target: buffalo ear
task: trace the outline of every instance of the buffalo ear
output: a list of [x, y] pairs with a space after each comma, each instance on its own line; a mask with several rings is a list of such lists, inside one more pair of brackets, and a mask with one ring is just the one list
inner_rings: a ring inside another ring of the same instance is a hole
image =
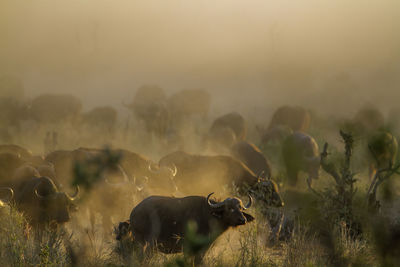
[[222, 219], [223, 215], [223, 210], [218, 210], [220, 211], [213, 211], [211, 214], [215, 217], [219, 219]]
[[247, 221], [248, 222], [250, 222], [256, 219], [251, 215], [244, 212], [243, 213], [243, 214], [245, 217]]

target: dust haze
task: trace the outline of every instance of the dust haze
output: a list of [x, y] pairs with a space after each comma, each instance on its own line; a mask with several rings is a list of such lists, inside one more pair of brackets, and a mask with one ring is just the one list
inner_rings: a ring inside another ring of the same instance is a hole
[[157, 84], [169, 93], [186, 88], [204, 88], [213, 94], [212, 109], [220, 113], [234, 108], [243, 112], [252, 112], [256, 109], [272, 110], [281, 104], [301, 104], [319, 111], [340, 112], [352, 112], [369, 101], [385, 109], [398, 105], [400, 72], [400, 3], [396, 1], [262, 1], [120, 1], [87, 0], [83, 1], [19, 1], [1, 0], [0, 5], [0, 71], [4, 74], [10, 74], [22, 79], [28, 98], [46, 92], [67, 92], [82, 98], [86, 108], [106, 104], [118, 107], [123, 99], [131, 99], [136, 89], [143, 84]]

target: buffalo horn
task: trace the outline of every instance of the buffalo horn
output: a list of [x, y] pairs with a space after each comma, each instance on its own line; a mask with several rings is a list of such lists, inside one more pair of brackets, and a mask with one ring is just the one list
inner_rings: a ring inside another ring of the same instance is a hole
[[215, 193], [213, 192], [211, 193], [207, 196], [207, 201], [208, 205], [212, 208], [219, 208], [224, 206], [224, 202], [219, 202], [214, 204], [210, 202], [209, 198], [211, 198], [209, 197]]
[[79, 186], [77, 185], [76, 185], [74, 194], [71, 196], [70, 195], [66, 193], [67, 197], [72, 201], [76, 200], [79, 194], [80, 190]]
[[160, 172], [159, 168], [158, 170], [154, 170], [152, 166], [154, 164], [150, 163], [148, 167], [148, 170], [151, 172], [156, 174], [160, 173]]
[[245, 210], [251, 207], [253, 200], [251, 196], [252, 195], [248, 195], [249, 199], [249, 201], [244, 208]]
[[3, 190], [5, 190], [9, 192], [9, 197], [6, 199], [0, 199], [4, 202], [8, 202], [12, 200], [14, 195], [14, 192], [11, 188], [7, 187], [1, 187], [0, 189]]

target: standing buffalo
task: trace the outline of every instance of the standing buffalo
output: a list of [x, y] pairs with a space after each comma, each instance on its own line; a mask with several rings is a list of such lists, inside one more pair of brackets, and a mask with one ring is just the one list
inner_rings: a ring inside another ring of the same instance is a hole
[[163, 138], [165, 135], [169, 125], [169, 112], [167, 106], [167, 98], [163, 89], [157, 86], [151, 86], [147, 85], [139, 88], [135, 95], [132, 103], [125, 106], [132, 110], [137, 119], [144, 124], [147, 132], [154, 135], [159, 138]]
[[252, 205], [251, 197], [249, 202], [245, 207], [240, 199], [236, 198], [228, 198], [221, 202], [210, 200], [211, 193], [206, 198], [201, 196], [190, 196], [182, 198], [176, 198], [160, 196], [152, 196], [144, 200], [135, 207], [130, 215], [129, 228], [131, 234], [136, 245], [146, 249], [145, 252], [150, 253], [155, 249], [167, 254], [183, 252], [184, 241], [191, 242], [186, 240], [188, 224], [194, 223], [196, 227], [196, 234], [205, 238], [209, 241], [202, 245], [204, 246], [200, 252], [195, 255], [195, 263], [200, 263], [206, 251], [218, 237], [231, 227], [243, 225], [254, 220], [254, 217], [244, 211]]
[[233, 157], [239, 160], [245, 164], [251, 170], [255, 173], [259, 173], [264, 172], [267, 177], [271, 177], [271, 166], [269, 162], [265, 157], [258, 147], [253, 144], [246, 141], [241, 141], [233, 145], [231, 149], [231, 153]]
[[282, 153], [284, 162], [286, 167], [288, 179], [290, 185], [296, 185], [299, 171], [307, 172], [309, 176], [307, 180], [308, 184], [311, 185], [312, 178], [316, 179], [319, 177], [320, 163], [320, 158], [318, 145], [314, 139], [314, 138], [309, 135], [302, 132], [296, 132], [289, 136], [284, 142], [282, 149]]
[[255, 175], [248, 167], [241, 162], [229, 156], [212, 156], [194, 155], [181, 151], [177, 151], [162, 158], [159, 162], [159, 166], [168, 166], [175, 165], [177, 169], [177, 173], [174, 180], [180, 191], [192, 194], [202, 194], [207, 191], [217, 188], [221, 188], [226, 185], [230, 186], [233, 184], [238, 187], [241, 192], [245, 194], [250, 190], [258, 200], [262, 201], [268, 206], [274, 206], [281, 207], [283, 203], [280, 197], [277, 186], [271, 179], [260, 179], [260, 176]]

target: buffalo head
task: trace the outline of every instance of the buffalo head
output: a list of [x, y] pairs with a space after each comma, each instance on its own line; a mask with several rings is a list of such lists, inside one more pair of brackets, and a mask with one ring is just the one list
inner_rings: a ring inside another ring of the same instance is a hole
[[35, 196], [39, 202], [39, 207], [41, 216], [44, 216], [40, 219], [45, 219], [49, 222], [55, 221], [58, 223], [64, 223], [70, 221], [70, 212], [78, 210], [74, 202], [79, 194], [79, 188], [77, 185], [75, 193], [71, 196], [66, 193], [57, 191], [55, 186], [49, 190], [48, 184], [44, 181], [40, 181], [35, 187], [34, 190]]
[[210, 200], [210, 196], [214, 193], [210, 193], [207, 197], [207, 202], [212, 211], [212, 215], [221, 220], [228, 226], [234, 226], [243, 225], [254, 220], [253, 216], [243, 211], [247, 209], [252, 205], [252, 199], [249, 195], [249, 202], [244, 206], [241, 200], [235, 197], [233, 198], [228, 198], [221, 202], [217, 202], [213, 203]]

